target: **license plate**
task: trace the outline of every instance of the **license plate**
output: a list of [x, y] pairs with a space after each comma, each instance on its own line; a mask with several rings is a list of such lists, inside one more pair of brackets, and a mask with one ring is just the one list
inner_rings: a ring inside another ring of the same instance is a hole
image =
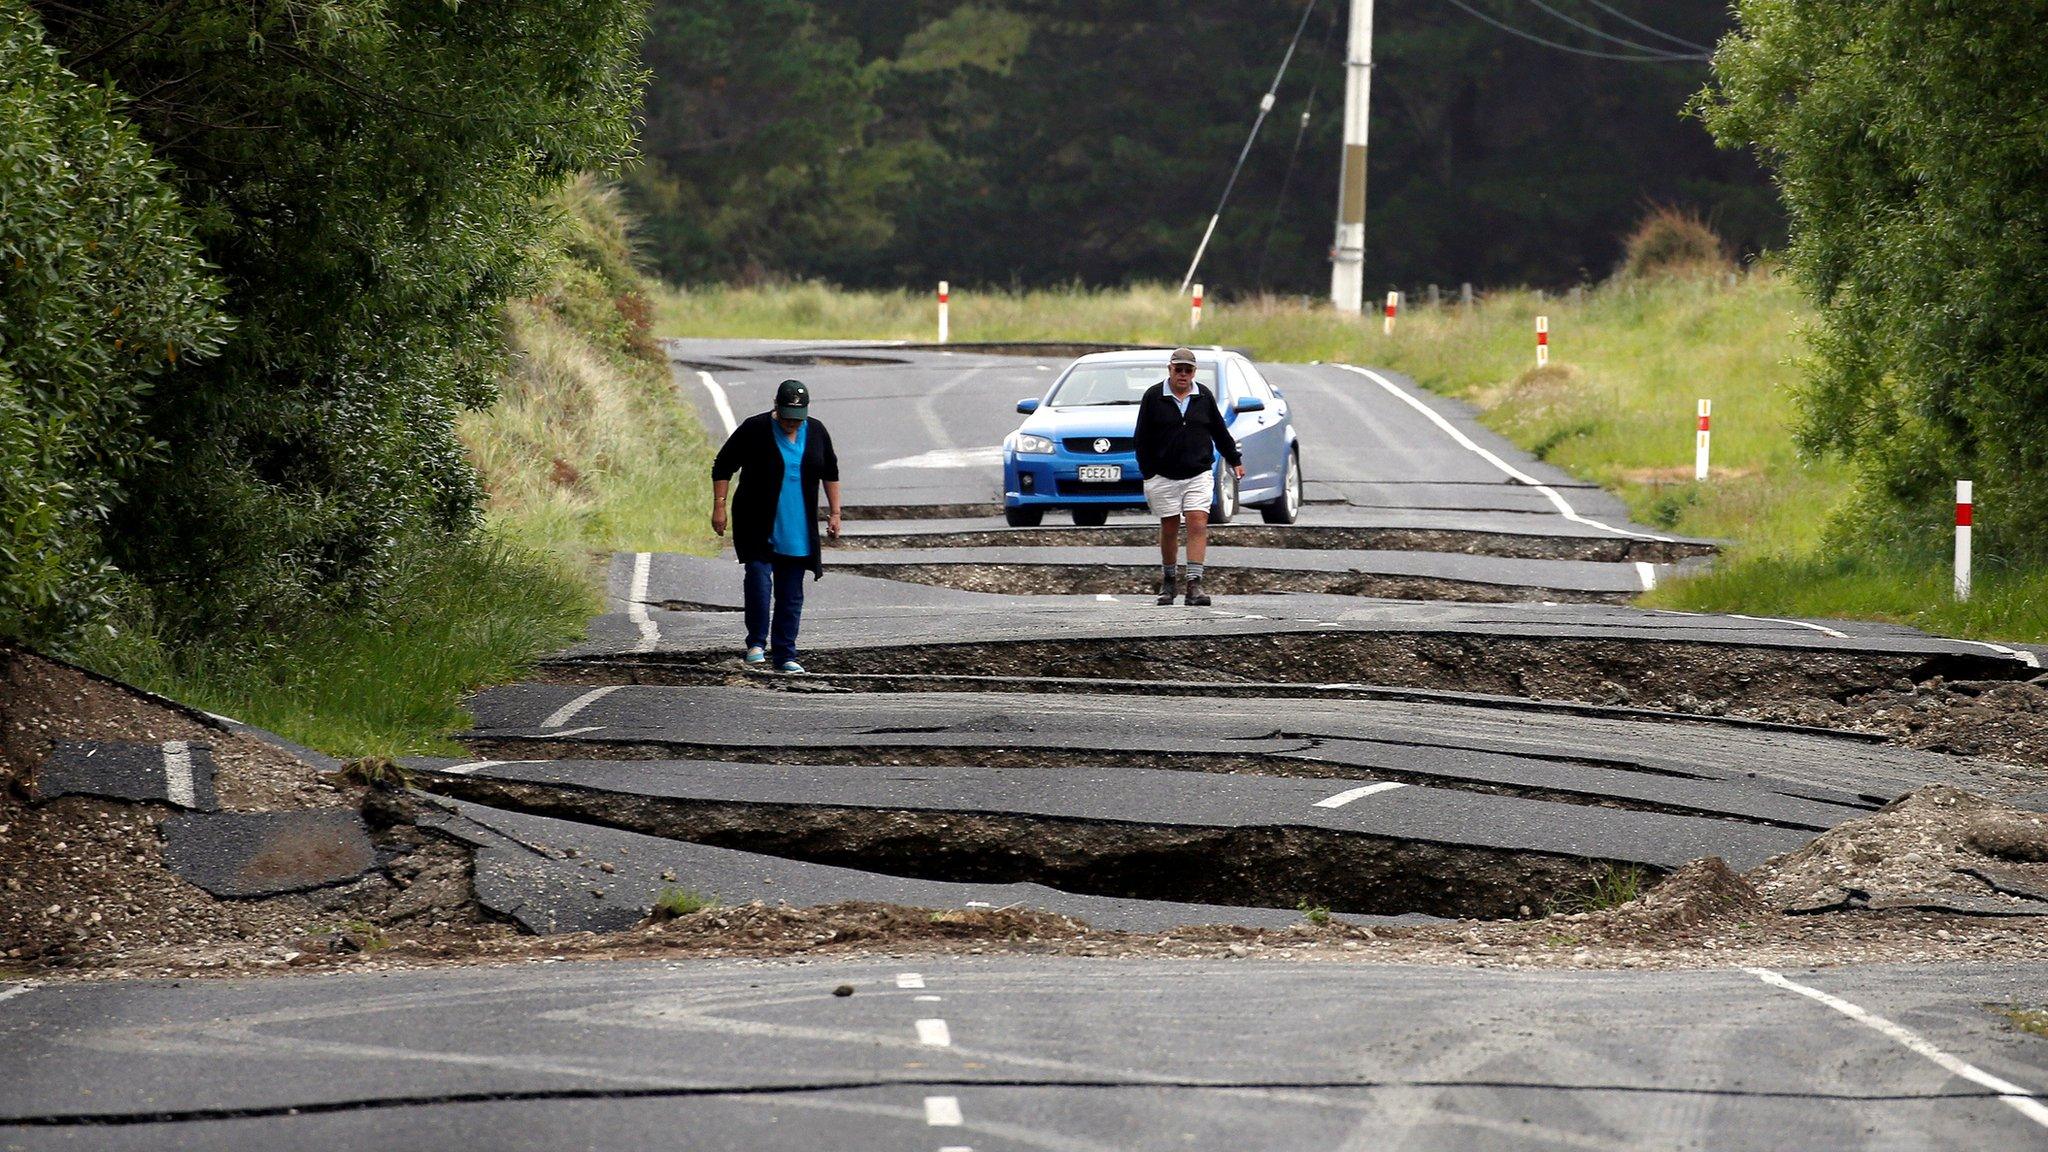
[[1078, 470], [1078, 479], [1083, 482], [1110, 482], [1119, 481], [1123, 478], [1121, 464], [1098, 464], [1096, 465], [1079, 465]]

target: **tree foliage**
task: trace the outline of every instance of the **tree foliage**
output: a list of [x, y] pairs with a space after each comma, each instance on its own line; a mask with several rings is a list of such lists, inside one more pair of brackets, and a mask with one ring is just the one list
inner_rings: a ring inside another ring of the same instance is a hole
[[1736, 6], [1741, 28], [1716, 53], [1715, 82], [1696, 104], [1721, 142], [1753, 147], [1774, 171], [1791, 219], [1790, 263], [1820, 308], [1804, 405], [1804, 443], [1857, 460], [1867, 480], [1865, 512], [1880, 512], [1931, 539], [1944, 523], [1953, 479], [1975, 478], [1992, 545], [2010, 555], [2048, 551], [2048, 264], [2048, 42], [2048, 3], [2035, 0], [1744, 0]]
[[[1171, 281], [1186, 267], [1304, 7], [1303, 0], [769, 0], [655, 0], [650, 108], [685, 111], [679, 121], [653, 111], [644, 142], [653, 175], [634, 184], [636, 206], [666, 238], [654, 253], [667, 276], [697, 280], [779, 274], [888, 286], [947, 278], [962, 284]], [[1620, 260], [1620, 239], [1650, 201], [1700, 209], [1744, 251], [1776, 241], [1781, 220], [1763, 176], [1746, 158], [1722, 152], [1678, 112], [1703, 75], [1699, 64], [1630, 64], [1565, 54], [1510, 37], [1449, 6], [1382, 0], [1377, 14], [1367, 264], [1376, 284], [1560, 282], [1603, 276]], [[1320, 3], [1212, 244], [1203, 276], [1213, 292], [1326, 290], [1340, 144], [1344, 3]], [[1728, 24], [1722, 0], [1663, 0], [1631, 6], [1671, 32], [1709, 44]], [[1548, 19], [1519, 0], [1471, 0], [1520, 27]], [[718, 133], [730, 106], [745, 111], [752, 133]], [[1581, 0], [1552, 6], [1590, 21], [1607, 19]], [[1565, 24], [1550, 29], [1597, 45]]]
[[12, 0], [0, 2], [0, 227], [0, 635], [40, 639], [72, 631], [108, 607], [107, 518], [122, 489], [144, 463], [162, 458], [162, 446], [142, 428], [150, 393], [182, 363], [186, 370], [216, 350], [226, 329], [217, 307], [221, 289], [202, 262], [190, 223], [149, 149], [116, 112], [105, 92], [79, 80], [59, 64], [32, 12]]
[[467, 531], [473, 520], [477, 484], [452, 431], [458, 410], [488, 401], [501, 355], [500, 304], [527, 281], [530, 254], [546, 224], [540, 197], [573, 173], [612, 165], [626, 153], [639, 74], [631, 61], [640, 19], [631, 0], [517, 0], [488, 4], [435, 0], [120, 0], [83, 7], [36, 0], [53, 43], [73, 70], [120, 96], [122, 110], [170, 167], [166, 175], [194, 216], [205, 257], [218, 268], [235, 328], [217, 357], [166, 379], [146, 402], [146, 432], [167, 449], [135, 478], [113, 512], [113, 557], [148, 585], [165, 618], [191, 628], [235, 623], [372, 591], [397, 554], [420, 539]]

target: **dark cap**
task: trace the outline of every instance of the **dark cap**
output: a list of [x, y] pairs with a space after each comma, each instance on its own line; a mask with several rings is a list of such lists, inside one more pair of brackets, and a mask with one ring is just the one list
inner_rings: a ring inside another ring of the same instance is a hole
[[1192, 365], [1196, 363], [1196, 356], [1189, 348], [1181, 347], [1174, 349], [1169, 357], [1169, 365], [1183, 363]]
[[791, 420], [807, 420], [810, 397], [807, 386], [799, 380], [789, 379], [779, 384], [775, 398], [775, 415], [778, 419]]

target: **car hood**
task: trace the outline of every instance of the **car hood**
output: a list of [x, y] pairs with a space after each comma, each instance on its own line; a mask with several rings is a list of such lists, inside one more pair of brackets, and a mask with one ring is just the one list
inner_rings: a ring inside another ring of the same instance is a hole
[[1122, 405], [1118, 406], [1096, 406], [1055, 409], [1041, 409], [1027, 417], [1018, 431], [1056, 439], [1093, 436], [1128, 437], [1134, 435], [1137, 406]]

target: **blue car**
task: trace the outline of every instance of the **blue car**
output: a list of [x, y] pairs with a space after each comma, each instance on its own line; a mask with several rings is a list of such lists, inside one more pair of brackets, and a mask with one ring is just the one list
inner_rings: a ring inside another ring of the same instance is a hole
[[[1100, 526], [1113, 510], [1146, 507], [1133, 443], [1137, 406], [1145, 390], [1166, 378], [1167, 349], [1096, 353], [1079, 358], [1057, 378], [1044, 398], [1024, 398], [1016, 407], [1029, 418], [1002, 445], [1005, 518], [1011, 526], [1037, 526], [1048, 509], [1067, 509], [1077, 525]], [[1246, 475], [1240, 480], [1217, 459], [1211, 523], [1226, 524], [1245, 506], [1258, 507], [1266, 523], [1295, 523], [1302, 503], [1301, 452], [1285, 399], [1244, 356], [1230, 351], [1198, 351], [1197, 380], [1215, 394], [1242, 455]]]

